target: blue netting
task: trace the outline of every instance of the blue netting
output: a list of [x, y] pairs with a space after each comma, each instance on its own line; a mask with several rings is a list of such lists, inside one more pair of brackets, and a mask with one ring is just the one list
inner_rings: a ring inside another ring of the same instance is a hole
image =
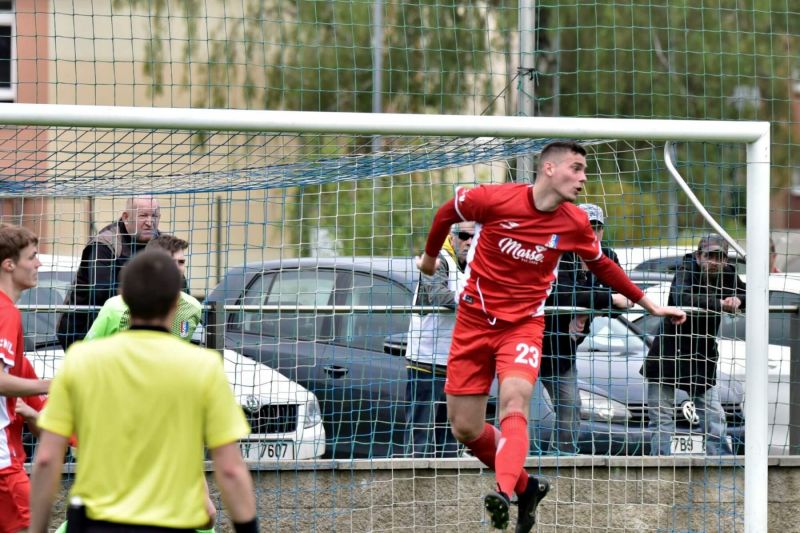
[[[174, 149], [164, 151], [164, 142], [125, 140], [98, 140], [96, 131], [90, 140], [66, 143], [67, 148], [45, 155], [37, 154], [36, 165], [29, 165], [22, 174], [14, 168], [0, 169], [0, 196], [44, 196], [55, 197], [122, 196], [145, 192], [153, 194], [206, 193], [293, 187], [354, 180], [367, 180], [385, 176], [445, 169], [514, 158], [539, 152], [552, 139], [455, 138], [395, 138], [385, 140], [392, 150], [356, 155], [318, 156], [334, 150], [345, 151], [329, 137], [321, 141], [319, 136], [250, 136], [244, 144], [227, 133], [203, 134], [203, 144], [198, 144], [196, 134], [189, 132], [150, 132], [155, 137], [167, 139]], [[84, 134], [71, 129], [73, 137], [81, 138]], [[256, 164], [257, 160], [274, 162], [269, 164]]]

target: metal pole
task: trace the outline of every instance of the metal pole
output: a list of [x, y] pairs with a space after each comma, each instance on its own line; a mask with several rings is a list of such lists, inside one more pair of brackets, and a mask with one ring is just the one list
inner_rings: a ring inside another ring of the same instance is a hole
[[[669, 180], [668, 185], [667, 219], [667, 237], [670, 243], [676, 243], [679, 236], [678, 207], [678, 197], [676, 184], [674, 180]], [[673, 144], [673, 156], [676, 161], [677, 157], [675, 146]]]
[[789, 331], [790, 343], [790, 378], [789, 382], [790, 392], [790, 397], [789, 408], [790, 412], [789, 425], [789, 453], [793, 455], [800, 454], [800, 311], [796, 311], [788, 315], [790, 323]]
[[[517, 86], [518, 90], [517, 114], [522, 117], [535, 117], [535, 55], [536, 51], [535, 30], [535, 0], [520, 0], [519, 5], [518, 29], [519, 33], [519, 61], [517, 72], [519, 79]], [[516, 163], [516, 182], [529, 182], [533, 181], [534, 160], [532, 155], [518, 157]]]
[[223, 259], [222, 241], [223, 231], [222, 221], [223, 209], [222, 198], [218, 196], [215, 199], [215, 209], [216, 217], [215, 232], [216, 248], [215, 246], [216, 263], [215, 267], [216, 283], [220, 283], [222, 281], [223, 267], [222, 263]]
[[7, 104], [0, 107], [0, 125], [31, 125], [77, 127], [149, 129], [185, 129], [203, 131], [270, 132], [276, 133], [382, 135], [415, 135], [519, 138], [556, 138], [670, 141], [698, 141], [748, 143], [756, 142], [769, 128], [769, 122], [734, 121], [545, 117], [481, 116], [383, 113], [378, 116], [371, 113], [316, 112], [221, 109], [162, 108], [41, 104]]
[[213, 302], [206, 307], [207, 311], [205, 333], [205, 347], [215, 350], [221, 353], [224, 351], [224, 344], [225, 316], [224, 302]]
[[[372, 30], [372, 62], [373, 66], [372, 75], [372, 83], [373, 87], [372, 96], [372, 113], [381, 113], [383, 108], [382, 103], [382, 81], [383, 59], [383, 0], [374, 0], [373, 5]], [[372, 151], [375, 152], [379, 151], [381, 147], [381, 138], [377, 135], [372, 138]]]
[[764, 356], [768, 351], [768, 331], [769, 319], [768, 292], [770, 148], [770, 133], [767, 127], [762, 137], [747, 146], [747, 231], [748, 259], [746, 267], [747, 279], [746, 347], [745, 418], [746, 445], [745, 450], [745, 499], [744, 524], [746, 533], [759, 533], [767, 531], [768, 489], [768, 377], [767, 362]]

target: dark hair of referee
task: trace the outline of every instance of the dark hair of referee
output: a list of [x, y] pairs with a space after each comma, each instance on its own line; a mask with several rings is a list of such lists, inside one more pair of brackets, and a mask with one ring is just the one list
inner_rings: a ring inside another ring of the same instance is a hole
[[134, 257], [121, 271], [121, 292], [124, 302], [129, 306], [132, 324], [154, 321], [160, 322], [171, 315], [176, 307], [182, 285], [181, 275], [171, 256], [163, 251], [157, 250], [145, 250]]

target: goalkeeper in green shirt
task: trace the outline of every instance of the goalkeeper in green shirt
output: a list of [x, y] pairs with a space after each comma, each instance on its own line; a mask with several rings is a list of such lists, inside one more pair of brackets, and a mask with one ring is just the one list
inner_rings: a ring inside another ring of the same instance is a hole
[[[130, 311], [120, 295], [107, 299], [92, 325], [84, 340], [89, 340], [107, 337], [117, 332], [129, 329], [130, 325]], [[171, 333], [185, 340], [190, 340], [201, 320], [202, 312], [202, 306], [198, 300], [188, 294], [181, 292], [178, 305], [178, 309], [171, 327]], [[188, 242], [172, 235], [160, 235], [147, 243], [146, 250], [162, 250], [171, 255], [185, 280], [186, 262], [185, 252], [188, 248]]]

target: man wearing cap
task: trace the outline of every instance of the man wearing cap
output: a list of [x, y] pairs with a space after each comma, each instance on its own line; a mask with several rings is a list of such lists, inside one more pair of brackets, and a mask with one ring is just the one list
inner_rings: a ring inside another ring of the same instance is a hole
[[[580, 398], [577, 382], [577, 370], [575, 360], [577, 346], [589, 331], [590, 315], [562, 309], [545, 315], [545, 333], [543, 341], [543, 356], [540, 369], [540, 378], [551, 399], [555, 416], [555, 430], [551, 438], [550, 451], [560, 454], [579, 454]], [[562, 255], [558, 268], [558, 279], [545, 305], [566, 308], [582, 307], [607, 312], [612, 309], [626, 309], [633, 303], [623, 295], [613, 293], [609, 287], [600, 282], [576, 254], [569, 252]], [[580, 204], [579, 206], [587, 215], [598, 242], [602, 241], [604, 230], [604, 214], [602, 209], [594, 204]], [[619, 265], [617, 254], [610, 247], [600, 246], [603, 254]]]
[[688, 318], [685, 323], [678, 325], [663, 321], [659, 335], [649, 351], [641, 371], [647, 381], [648, 403], [651, 435], [651, 455], [671, 455], [672, 436], [676, 433], [675, 418], [675, 391], [680, 388], [689, 394], [691, 403], [682, 410], [690, 413], [704, 438], [706, 453], [710, 455], [730, 454], [732, 451], [726, 439], [726, 422], [716, 383], [717, 365], [719, 357], [716, 338], [723, 312], [734, 313], [745, 307], [745, 285], [737, 275], [734, 267], [728, 264], [728, 244], [720, 235], [711, 233], [701, 238], [696, 251], [685, 256], [673, 279], [669, 296], [669, 305], [698, 308], [702, 310], [687, 312]]

